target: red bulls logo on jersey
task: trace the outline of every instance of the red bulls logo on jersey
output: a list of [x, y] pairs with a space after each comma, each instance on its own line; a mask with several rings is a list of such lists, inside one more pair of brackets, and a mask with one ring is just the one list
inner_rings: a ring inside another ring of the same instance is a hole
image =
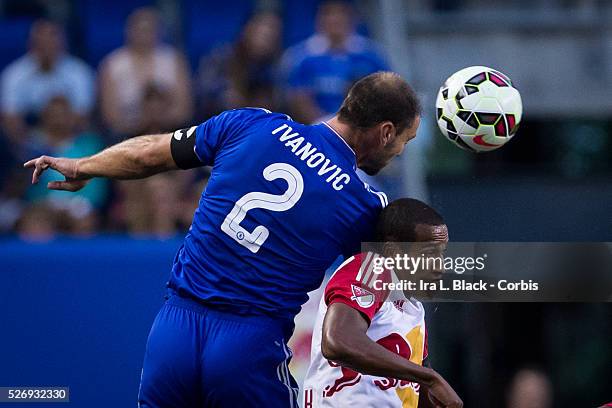
[[341, 377], [334, 381], [333, 385], [326, 387], [324, 391], [324, 397], [330, 397], [344, 388], [352, 386], [358, 383], [361, 378], [361, 374], [351, 369], [344, 367], [340, 366], [333, 362], [329, 361], [329, 364], [333, 367], [340, 367], [342, 373]]
[[[408, 343], [399, 334], [394, 333], [390, 335], [377, 341], [377, 342], [387, 349], [407, 359], [410, 359], [412, 352]], [[374, 380], [374, 384], [378, 386], [381, 390], [385, 390], [399, 386], [410, 386], [418, 391], [419, 384], [408, 381], [395, 379], [395, 378], [388, 377], [381, 380]]]
[[[339, 365], [330, 361], [329, 364], [333, 367], [341, 367], [341, 377], [335, 380], [333, 384], [325, 388], [324, 393], [324, 397], [330, 397], [345, 388], [357, 384], [362, 378], [361, 374], [353, 370]], [[402, 336], [396, 333], [391, 334], [378, 340], [377, 343], [389, 350], [409, 360], [412, 354], [410, 346]], [[410, 386], [418, 392], [418, 384], [392, 378], [387, 378], [383, 379], [377, 379], [372, 382], [381, 390], [385, 390], [399, 386]]]
[[371, 292], [359, 286], [353, 285], [351, 283], [351, 288], [353, 295], [350, 299], [357, 302], [360, 307], [367, 308], [371, 307], [374, 303], [375, 299], [375, 295]]

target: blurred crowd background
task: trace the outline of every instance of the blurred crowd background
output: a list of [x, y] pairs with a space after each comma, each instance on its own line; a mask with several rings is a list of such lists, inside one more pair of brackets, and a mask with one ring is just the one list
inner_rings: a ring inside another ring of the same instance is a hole
[[[125, 237], [178, 238], [186, 231], [209, 173], [207, 169], [170, 173], [139, 181], [94, 180], [77, 194], [49, 191], [45, 183], [59, 175], [48, 171], [38, 185], [30, 185], [30, 176], [21, 163], [40, 154], [74, 157], [92, 154], [111, 144], [139, 134], [166, 132], [199, 123], [226, 109], [252, 105], [285, 112], [308, 124], [322, 120], [334, 114], [351, 83], [369, 73], [389, 68], [405, 76], [421, 96], [425, 110], [417, 139], [409, 144], [406, 153], [370, 182], [385, 190], [391, 198], [410, 196], [430, 201], [446, 218], [452, 241], [612, 241], [612, 3], [604, 0], [371, 0], [342, 1], [296, 0], [112, 0], [0, 0], [0, 234], [29, 243], [51, 242], [56, 237], [88, 238], [109, 233]], [[576, 305], [440, 304], [429, 311], [432, 360], [465, 397], [468, 406], [577, 407], [586, 401], [612, 400], [612, 310], [607, 304]], [[436, 127], [433, 109], [437, 89], [452, 72], [469, 65], [489, 65], [509, 75], [523, 95], [524, 119], [517, 136], [499, 151], [480, 155], [463, 152], [443, 139]], [[299, 365], [307, 361], [312, 314], [302, 315], [293, 344]]]
[[[165, 132], [201, 122], [222, 110], [245, 106], [259, 106], [290, 113], [297, 120], [310, 123], [330, 117], [338, 108], [348, 87], [362, 75], [389, 68], [402, 73], [420, 93], [426, 108], [420, 136], [409, 145], [408, 153], [373, 181], [394, 197], [406, 195], [430, 199], [430, 187], [437, 179], [471, 180], [471, 176], [546, 177], [546, 183], [571, 183], [610, 176], [612, 91], [611, 5], [607, 2], [594, 0], [556, 1], [401, 1], [235, 0], [224, 2], [187, 0], [132, 0], [105, 2], [90, 0], [4, 0], [0, 2], [0, 129], [0, 233], [16, 233], [27, 239], [47, 239], [57, 234], [86, 235], [104, 231], [169, 237], [185, 230], [206, 177], [206, 171], [157, 176], [146, 181], [113, 183], [97, 179], [79, 194], [46, 191], [46, 182], [59, 175], [49, 172], [38, 186], [30, 186], [21, 162], [41, 154], [75, 157], [91, 154], [110, 144], [143, 133]], [[498, 152], [478, 156], [459, 151], [440, 137], [430, 112], [437, 87], [455, 70], [473, 64], [489, 64], [509, 74], [523, 94], [526, 115], [518, 138]]]
[[203, 121], [223, 110], [246, 106], [257, 106], [290, 113], [296, 119], [310, 124], [335, 114], [350, 84], [366, 74], [390, 68], [384, 50], [360, 32], [360, 20], [353, 6], [345, 2], [329, 2], [320, 6], [314, 2], [276, 2], [232, 1], [226, 3], [189, 1], [181, 2], [129, 0], [110, 4], [93, 1], [3, 1], [3, 42], [0, 98], [3, 161], [0, 228], [5, 232], [15, 232], [25, 239], [45, 240], [57, 234], [88, 235], [101, 231], [118, 231], [136, 235], [172, 236], [186, 229], [206, 178], [206, 170], [157, 176], [145, 181], [110, 183], [105, 180], [95, 180], [77, 194], [47, 191], [45, 185], [58, 174], [50, 172], [38, 186], [28, 186], [26, 173], [19, 166], [25, 159], [42, 154], [76, 157], [92, 154], [105, 146], [136, 135], [165, 132]]

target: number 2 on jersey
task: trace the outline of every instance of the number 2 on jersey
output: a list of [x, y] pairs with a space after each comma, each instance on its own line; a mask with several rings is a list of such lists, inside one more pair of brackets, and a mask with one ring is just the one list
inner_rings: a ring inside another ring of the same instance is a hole
[[224, 220], [221, 226], [221, 230], [227, 234], [237, 242], [245, 247], [255, 254], [260, 248], [269, 236], [269, 229], [262, 225], [258, 225], [251, 233], [240, 225], [249, 210], [259, 208], [277, 212], [286, 211], [293, 207], [302, 196], [304, 185], [303, 178], [299, 171], [294, 167], [286, 163], [274, 163], [263, 169], [263, 175], [266, 180], [271, 181], [281, 178], [287, 182], [288, 186], [284, 194], [278, 195], [260, 192], [250, 192], [241, 197], [235, 204], [233, 208]]

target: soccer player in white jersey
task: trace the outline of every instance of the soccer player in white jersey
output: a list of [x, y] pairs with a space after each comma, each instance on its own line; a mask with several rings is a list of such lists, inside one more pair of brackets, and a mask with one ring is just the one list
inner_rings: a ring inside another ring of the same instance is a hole
[[[448, 241], [448, 231], [441, 216], [428, 205], [413, 199], [401, 199], [393, 202], [382, 211], [376, 229], [376, 240], [384, 244], [380, 254], [370, 252], [358, 254], [348, 259], [335, 271], [325, 289], [314, 330], [311, 351], [311, 362], [304, 385], [303, 408], [330, 407], [401, 407], [405, 408], [442, 407], [463, 407], [462, 401], [442, 376], [429, 367], [423, 305], [414, 297], [415, 293], [397, 291], [389, 292], [382, 289], [381, 282], [395, 282], [408, 276], [400, 276], [402, 272], [381, 268], [374, 273], [374, 267], [381, 256], [393, 257], [400, 252], [395, 242], [411, 242], [408, 256], [441, 256]], [[413, 277], [425, 280], [438, 280], [442, 271], [420, 269]]]

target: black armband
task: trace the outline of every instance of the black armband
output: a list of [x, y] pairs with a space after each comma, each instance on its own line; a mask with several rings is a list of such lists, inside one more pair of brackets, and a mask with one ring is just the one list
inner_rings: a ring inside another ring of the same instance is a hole
[[197, 155], [195, 151], [195, 147], [196, 139], [195, 134], [196, 126], [193, 127], [181, 129], [174, 132], [171, 139], [171, 155], [177, 166], [181, 169], [189, 169], [204, 166], [204, 164]]

